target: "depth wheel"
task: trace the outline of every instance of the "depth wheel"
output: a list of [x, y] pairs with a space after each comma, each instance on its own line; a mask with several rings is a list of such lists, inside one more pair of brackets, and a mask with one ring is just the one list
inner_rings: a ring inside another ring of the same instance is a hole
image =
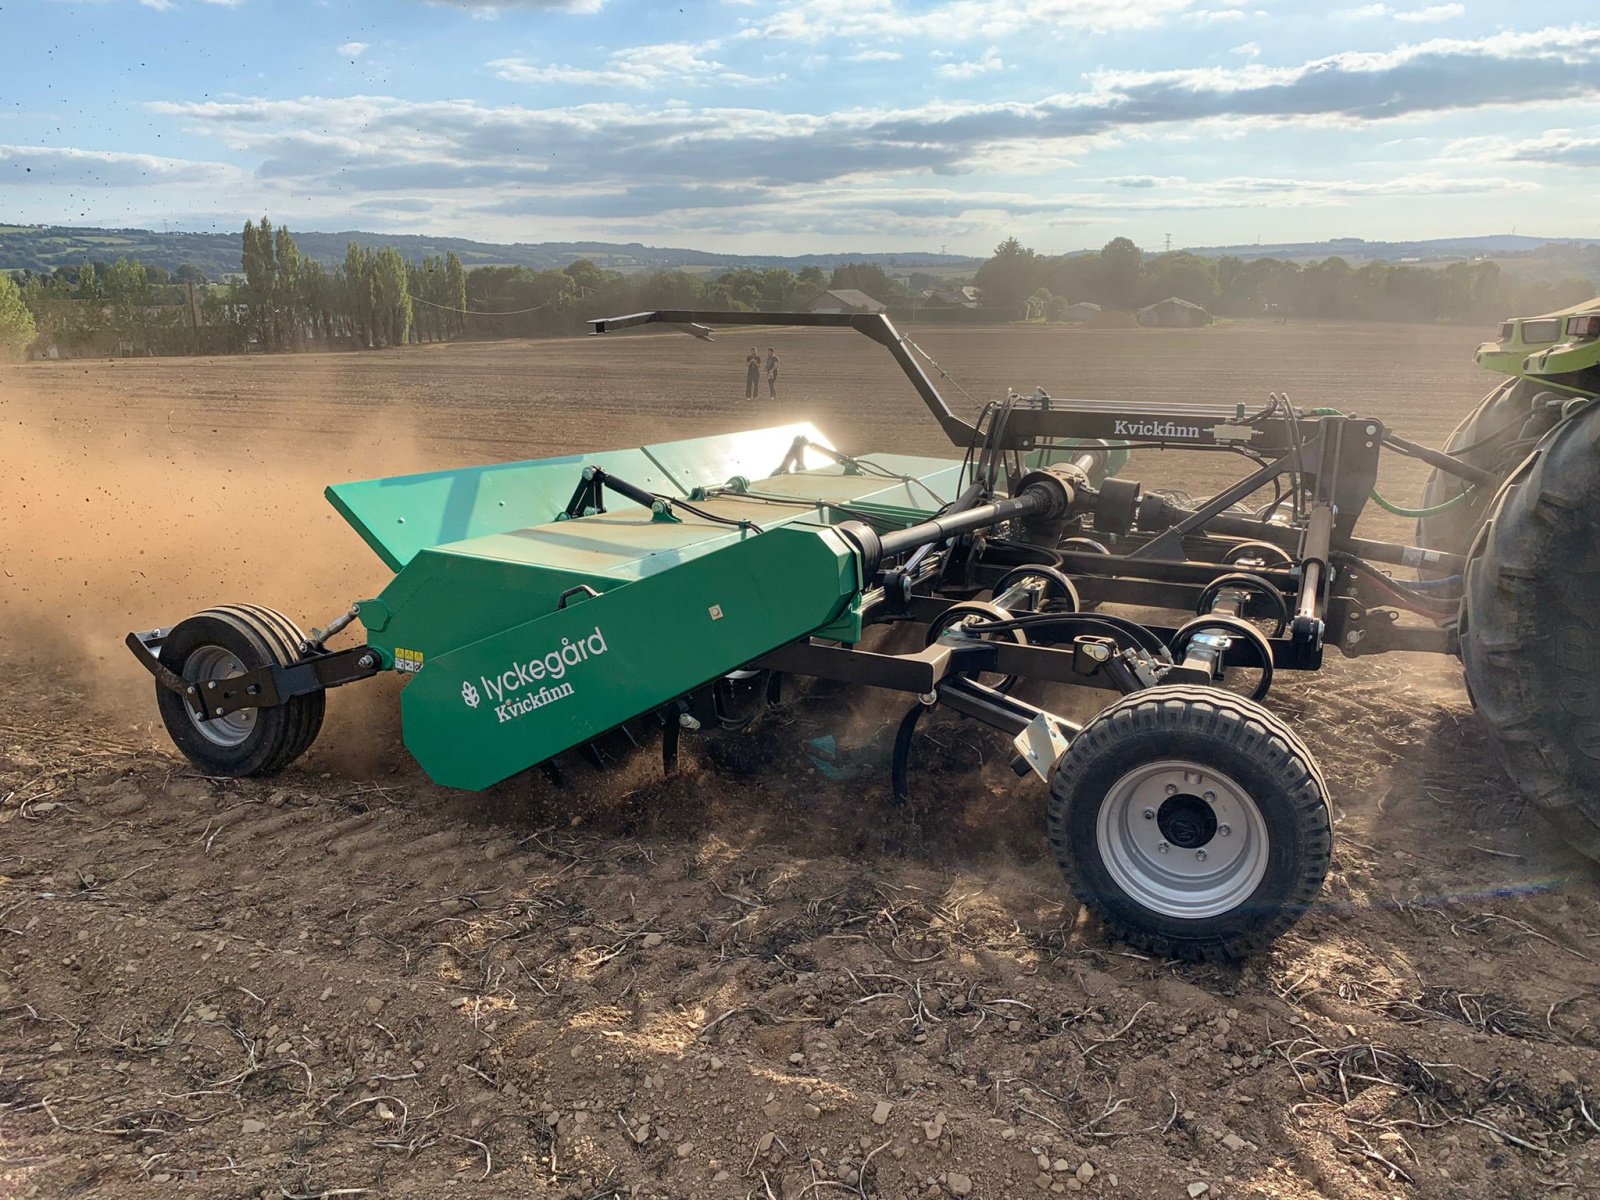
[[1545, 814], [1571, 846], [1592, 859], [1600, 860], [1600, 690], [1595, 681], [1600, 652], [1595, 613], [1600, 612], [1600, 545], [1595, 536], [1595, 514], [1600, 505], [1600, 404], [1569, 419], [1544, 439], [1503, 488], [1470, 553], [1465, 575], [1465, 605], [1461, 649], [1470, 696], [1489, 726], [1502, 763], [1528, 800]]
[[1320, 892], [1331, 859], [1332, 833], [1324, 781], [1309, 751], [1290, 729], [1260, 706], [1220, 689], [1166, 685], [1132, 694], [1103, 711], [1084, 728], [1055, 767], [1046, 818], [1050, 841], [1073, 894], [1118, 937], [1143, 950], [1192, 961], [1240, 959], [1270, 945], [1301, 917]]
[[[270, 708], [240, 710], [204, 722], [195, 717], [181, 696], [157, 685], [157, 703], [165, 727], [177, 748], [204, 774], [225, 777], [265, 776], [281, 771], [309, 748], [321, 727], [325, 709], [325, 693], [318, 691]], [[161, 645], [160, 663], [189, 682], [202, 686], [272, 664], [287, 666], [297, 660], [304, 635], [290, 620], [273, 610], [253, 605], [218, 606], [187, 618], [175, 626]]]

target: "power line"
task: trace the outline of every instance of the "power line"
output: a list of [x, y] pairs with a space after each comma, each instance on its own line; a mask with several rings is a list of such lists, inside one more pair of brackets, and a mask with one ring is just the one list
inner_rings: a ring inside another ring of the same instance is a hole
[[495, 311], [472, 310], [445, 305], [408, 293], [412, 301], [454, 313], [470, 316], [497, 316], [520, 315], [537, 311], [562, 303], [569, 299], [582, 299], [591, 293], [588, 289], [580, 288], [573, 296], [563, 296], [536, 306], [519, 310]]

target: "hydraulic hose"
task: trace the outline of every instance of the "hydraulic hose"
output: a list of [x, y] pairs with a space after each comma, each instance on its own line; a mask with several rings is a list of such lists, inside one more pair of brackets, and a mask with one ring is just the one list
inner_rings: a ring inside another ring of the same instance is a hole
[[1386, 511], [1403, 518], [1419, 519], [1448, 511], [1464, 503], [1475, 489], [1473, 485], [1468, 485], [1465, 489], [1447, 500], [1431, 506], [1420, 508], [1408, 508], [1389, 501], [1374, 488], [1371, 492], [1371, 499]]
[[[1370, 498], [1384, 510], [1399, 517], [1410, 519], [1420, 519], [1448, 511], [1464, 503], [1474, 490], [1476, 484], [1469, 483], [1463, 490], [1447, 500], [1435, 505], [1421, 508], [1409, 508], [1390, 501], [1380, 494], [1375, 486], [1370, 493]], [[1340, 409], [1320, 407], [1309, 410], [1312, 415], [1323, 416], [1346, 416]], [[1405, 442], [1391, 435], [1390, 439], [1407, 447], [1412, 447], [1413, 443]]]

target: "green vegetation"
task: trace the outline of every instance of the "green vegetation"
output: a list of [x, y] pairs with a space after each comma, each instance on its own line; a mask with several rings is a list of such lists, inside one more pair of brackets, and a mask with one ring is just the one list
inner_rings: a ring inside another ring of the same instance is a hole
[[408, 264], [393, 247], [377, 251], [351, 244], [343, 265], [332, 270], [302, 255], [291, 233], [264, 220], [245, 224], [242, 241], [243, 283], [207, 284], [198, 268], [180, 267], [176, 274], [126, 258], [98, 267], [93, 261], [43, 274], [20, 272], [20, 297], [29, 320], [28, 336], [19, 340], [66, 353], [181, 354], [396, 345], [411, 341], [448, 339], [464, 331], [467, 271], [453, 253]]
[[0, 357], [13, 356], [19, 353], [32, 341], [35, 331], [34, 317], [24, 303], [19, 289], [9, 276], [0, 272]]
[[1037, 255], [1013, 237], [1000, 244], [975, 275], [986, 308], [1008, 320], [1048, 319], [1065, 308], [1054, 301], [1089, 301], [1107, 308], [1130, 309], [1175, 295], [1221, 315], [1336, 318], [1426, 322], [1437, 320], [1489, 324], [1511, 312], [1547, 312], [1587, 299], [1597, 292], [1592, 278], [1576, 275], [1523, 278], [1488, 260], [1429, 266], [1372, 262], [1356, 267], [1339, 257], [1303, 264], [1267, 258], [1248, 260], [1237, 257], [1204, 258], [1182, 251], [1147, 256], [1127, 238], [1114, 238], [1098, 252], [1053, 257]]
[[[395, 247], [347, 242], [342, 260], [332, 264], [304, 252], [295, 236], [265, 219], [248, 222], [236, 244], [241, 270], [227, 282], [211, 282], [194, 262], [170, 269], [125, 255], [109, 262], [92, 258], [46, 271], [24, 270], [0, 292], [0, 346], [54, 348], [61, 353], [175, 354], [376, 347], [460, 337], [540, 336], [581, 331], [587, 318], [654, 307], [716, 311], [805, 311], [829, 289], [856, 289], [884, 302], [901, 318], [934, 313], [918, 307], [917, 293], [959, 282], [939, 273], [912, 272], [908, 287], [886, 272], [885, 264], [850, 261], [833, 268], [739, 267], [716, 275], [690, 270], [617, 271], [584, 257], [555, 269], [500, 263], [469, 268], [453, 250], [409, 260]], [[1046, 257], [1009, 237], [975, 272], [981, 307], [944, 307], [938, 319], [1061, 321], [1080, 300], [1124, 311], [1174, 295], [1222, 315], [1492, 323], [1512, 311], [1551, 311], [1591, 297], [1595, 284], [1580, 276], [1519, 278], [1489, 260], [1429, 266], [1375, 262], [1356, 267], [1337, 257], [1304, 264], [1271, 259], [1203, 258], [1185, 251], [1146, 256], [1131, 240], [1119, 236], [1094, 253]]]

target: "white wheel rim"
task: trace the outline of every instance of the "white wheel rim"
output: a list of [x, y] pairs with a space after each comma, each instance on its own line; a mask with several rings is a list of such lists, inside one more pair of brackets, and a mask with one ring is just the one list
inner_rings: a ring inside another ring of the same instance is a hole
[[[203, 697], [205, 684], [239, 676], [245, 673], [245, 668], [238, 658], [224, 647], [207, 645], [198, 648], [188, 656], [183, 665], [183, 679], [201, 686]], [[254, 708], [241, 709], [220, 717], [202, 721], [185, 705], [186, 711], [193, 726], [206, 740], [219, 747], [234, 748], [242, 744], [255, 729], [258, 710]]]
[[1236, 909], [1252, 895], [1265, 875], [1271, 846], [1260, 808], [1248, 792], [1229, 776], [1187, 760], [1160, 760], [1129, 771], [1109, 789], [1099, 809], [1096, 832], [1099, 855], [1112, 879], [1136, 903], [1163, 916], [1204, 920]]

